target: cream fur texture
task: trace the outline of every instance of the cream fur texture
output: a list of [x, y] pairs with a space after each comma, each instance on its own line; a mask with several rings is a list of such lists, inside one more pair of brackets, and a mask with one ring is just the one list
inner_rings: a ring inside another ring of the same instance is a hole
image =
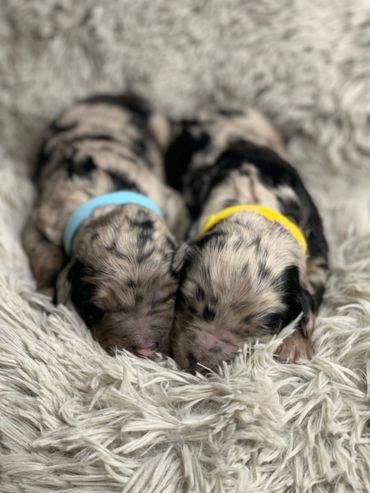
[[[188, 1], [118, 0], [107, 2], [92, 0], [2, 0], [0, 18], [0, 493], [89, 492], [155, 493], [370, 492], [370, 18], [369, 0], [343, 1], [293, 0], [246, 2], [239, 0]], [[47, 122], [75, 99], [99, 91], [117, 91], [129, 88], [140, 92], [164, 110], [187, 116], [195, 109], [222, 106], [254, 105], [268, 115], [287, 140], [289, 159], [297, 166], [322, 212], [331, 249], [332, 275], [313, 339], [316, 355], [309, 364], [281, 364], [272, 358], [278, 340], [248, 348], [230, 365], [211, 377], [192, 376], [179, 371], [171, 360], [145, 361], [125, 353], [113, 358], [104, 353], [72, 311], [52, 304], [36, 292], [19, 236], [35, 194], [29, 178], [32, 160]]]

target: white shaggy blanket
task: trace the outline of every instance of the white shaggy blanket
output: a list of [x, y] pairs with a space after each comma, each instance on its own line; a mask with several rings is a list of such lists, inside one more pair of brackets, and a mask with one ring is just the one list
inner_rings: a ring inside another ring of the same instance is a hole
[[[370, 492], [370, 5], [368, 0], [303, 0], [213, 1], [117, 0], [102, 3], [96, 0], [1, 0], [0, 11], [0, 493], [85, 492], [151, 492], [155, 493], [208, 492]], [[272, 359], [277, 340], [248, 350], [219, 374], [207, 379], [182, 373], [172, 361], [149, 362], [124, 354], [112, 359], [100, 349], [70, 310], [55, 306], [36, 292], [20, 240], [20, 232], [33, 198], [33, 187], [28, 177], [34, 153], [46, 124], [57, 112], [77, 98], [97, 91], [133, 88], [155, 101], [162, 108], [181, 115], [209, 106], [254, 104], [271, 118], [287, 140], [289, 153], [321, 208], [330, 243], [333, 273], [314, 337], [316, 356], [309, 364], [285, 365]]]

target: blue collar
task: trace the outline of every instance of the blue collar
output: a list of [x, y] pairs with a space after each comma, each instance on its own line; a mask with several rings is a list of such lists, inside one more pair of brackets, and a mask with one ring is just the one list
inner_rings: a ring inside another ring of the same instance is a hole
[[158, 206], [145, 196], [138, 193], [126, 191], [118, 191], [93, 198], [75, 210], [69, 218], [66, 226], [64, 232], [63, 242], [65, 250], [68, 255], [72, 255], [72, 246], [74, 237], [81, 224], [93, 213], [96, 208], [108, 205], [116, 205], [135, 204], [150, 210], [162, 218], [162, 213]]

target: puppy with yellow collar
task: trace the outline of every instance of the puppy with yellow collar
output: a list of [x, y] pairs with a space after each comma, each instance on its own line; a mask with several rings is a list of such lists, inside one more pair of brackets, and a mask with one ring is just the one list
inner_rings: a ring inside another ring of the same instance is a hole
[[[285, 159], [284, 147], [278, 135], [266, 119], [253, 110], [238, 112], [231, 111], [200, 115], [197, 119], [179, 122], [174, 125], [173, 138], [167, 153], [167, 166], [170, 183], [182, 190], [194, 219], [188, 242], [181, 247], [175, 258], [175, 265], [180, 281], [172, 343], [174, 357], [183, 368], [195, 370], [201, 365], [213, 369], [225, 360], [230, 360], [248, 340], [266, 340], [296, 319], [301, 317], [293, 334], [284, 340], [279, 349], [280, 358], [287, 361], [312, 358], [312, 347], [309, 338], [323, 295], [328, 274], [328, 250], [319, 213], [297, 172]], [[175, 169], [181, 170], [182, 180], [170, 171]]]

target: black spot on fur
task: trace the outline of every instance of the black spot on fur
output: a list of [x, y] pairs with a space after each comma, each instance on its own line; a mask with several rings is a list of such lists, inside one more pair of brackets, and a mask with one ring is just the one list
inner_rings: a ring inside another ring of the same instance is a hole
[[109, 169], [105, 171], [109, 176], [112, 182], [113, 187], [112, 188], [113, 191], [125, 190], [130, 191], [141, 192], [137, 184], [126, 176], [124, 173], [121, 173], [114, 170]]
[[49, 127], [49, 132], [52, 134], [57, 134], [69, 132], [73, 130], [77, 127], [78, 123], [77, 121], [71, 122], [73, 123], [63, 125], [57, 120], [53, 122], [52, 122], [50, 126]]
[[146, 230], [153, 230], [154, 228], [154, 222], [151, 220], [149, 219], [142, 222], [141, 223], [141, 228], [145, 229]]
[[178, 281], [180, 277], [180, 273], [179, 271], [172, 268], [171, 267], [170, 274], [171, 278], [176, 281]]
[[227, 208], [238, 204], [238, 201], [234, 199], [228, 199], [224, 201], [222, 205], [222, 208]]
[[325, 285], [321, 283], [313, 283], [314, 293], [312, 297], [313, 305], [313, 313], [317, 312], [322, 302], [325, 291]]
[[141, 249], [145, 247], [145, 245], [153, 239], [153, 230], [149, 228], [145, 228], [137, 234], [137, 245], [138, 249]]
[[203, 313], [202, 315], [204, 320], [208, 322], [213, 321], [215, 318], [216, 314], [214, 310], [208, 306], [206, 306], [203, 311]]
[[282, 301], [286, 307], [283, 317], [284, 322], [283, 326], [285, 326], [296, 318], [302, 311], [306, 311], [302, 303], [303, 291], [299, 281], [299, 274], [297, 266], [291, 265], [284, 269], [280, 276], [274, 280], [274, 284], [281, 294]]
[[62, 167], [67, 171], [68, 178], [72, 178], [75, 176], [82, 177], [91, 178], [91, 174], [97, 169], [97, 167], [92, 157], [88, 156], [83, 159], [78, 160], [72, 157], [65, 157], [58, 163], [58, 167]]
[[267, 279], [271, 278], [271, 269], [268, 267], [267, 266], [265, 262], [261, 261], [259, 261], [258, 266], [258, 275], [261, 280], [263, 279]]
[[197, 286], [196, 288], [195, 295], [197, 300], [200, 301], [204, 301], [205, 297], [205, 293], [202, 287], [201, 286]]
[[127, 93], [125, 94], [119, 94], [113, 95], [103, 94], [95, 95], [81, 101], [88, 104], [104, 104], [111, 105], [116, 107], [120, 107], [138, 115], [142, 118], [146, 120], [150, 115], [152, 111], [150, 106], [146, 100], [134, 94]]
[[315, 305], [315, 301], [307, 289], [303, 288], [302, 287], [300, 297], [302, 308], [303, 311], [305, 316], [308, 316], [310, 312], [314, 311], [316, 307]]
[[194, 241], [192, 244], [200, 250], [202, 250], [208, 245], [209, 245], [216, 250], [221, 251], [226, 245], [226, 237], [225, 233], [219, 232], [209, 232], [201, 237], [200, 239]]
[[82, 162], [81, 162], [79, 167], [81, 172], [81, 174], [85, 174], [88, 175], [92, 173], [92, 172], [96, 170], [96, 165], [93, 159], [94, 158], [88, 157]]
[[[237, 139], [230, 142], [225, 150], [220, 153], [211, 167], [208, 166], [192, 171], [192, 175], [200, 179], [203, 188], [202, 193], [199, 197], [194, 196], [195, 202], [199, 201], [198, 206], [207, 201], [210, 191], [227, 179], [231, 172], [238, 170], [243, 174], [247, 171], [242, 169], [245, 164], [253, 165], [257, 169], [261, 182], [266, 186], [275, 188], [281, 185], [288, 185], [294, 188], [297, 184], [303, 186], [299, 176], [295, 169], [287, 162], [280, 157], [277, 153], [266, 147], [259, 146], [243, 139]], [[191, 178], [188, 181], [191, 190]], [[196, 152], [195, 148], [190, 158]]]
[[243, 238], [238, 238], [232, 245], [232, 249], [235, 251], [237, 251], [241, 249], [246, 246], [246, 243]]
[[154, 221], [150, 219], [144, 218], [142, 220], [138, 219], [129, 219], [129, 223], [132, 228], [137, 228], [145, 230], [153, 230], [154, 226]]
[[137, 283], [133, 280], [131, 279], [126, 282], [126, 286], [130, 289], [136, 289], [137, 287]]
[[189, 305], [188, 304], [187, 309], [192, 315], [197, 315], [198, 313], [198, 312], [193, 306]]
[[153, 248], [147, 251], [143, 252], [142, 250], [147, 244], [153, 240], [153, 222], [149, 220], [148, 221], [138, 222], [134, 222], [139, 230], [137, 234], [137, 246], [139, 250], [139, 254], [137, 256], [137, 261], [140, 263], [148, 259], [154, 252]]
[[318, 221], [315, 221], [315, 226], [310, 232], [306, 238], [310, 255], [314, 257], [319, 256], [323, 256], [326, 261], [326, 266], [328, 266], [327, 258], [328, 254], [328, 246], [325, 238], [323, 234], [321, 234], [320, 229], [316, 226], [318, 226]]
[[87, 282], [86, 277], [91, 276], [94, 272], [89, 268], [87, 268], [80, 260], [75, 260], [67, 276], [68, 281], [71, 283], [71, 300], [79, 313], [88, 325], [96, 324], [101, 320], [105, 312], [94, 304], [92, 301], [95, 287], [91, 283]]
[[[148, 139], [144, 137], [140, 137], [138, 138], [133, 140], [130, 145], [131, 147], [133, 152], [137, 155], [141, 156], [145, 156], [148, 152]], [[152, 164], [150, 160], [147, 160], [147, 164], [152, 168]]]
[[279, 204], [281, 213], [289, 218], [297, 224], [301, 224], [302, 214], [302, 209], [300, 205], [297, 201], [290, 198], [284, 198], [279, 196], [277, 197]]
[[184, 311], [183, 310], [185, 306], [185, 299], [182, 291], [179, 287], [175, 295], [175, 306], [176, 310], [180, 311]]
[[110, 245], [106, 247], [107, 251], [114, 255], [115, 256], [123, 260], [130, 261], [130, 258], [125, 254], [119, 250], [115, 238]]
[[250, 242], [249, 247], [254, 247], [256, 251], [257, 255], [260, 251], [261, 245], [261, 238], [258, 236]]
[[175, 130], [175, 136], [170, 145], [165, 156], [165, 166], [168, 183], [177, 190], [182, 190], [182, 177], [186, 171], [192, 158], [195, 153], [206, 148], [210, 142], [210, 137], [208, 133], [200, 131], [196, 132], [192, 131], [193, 128], [200, 129], [199, 123], [197, 121], [185, 120], [178, 124], [177, 133]]

